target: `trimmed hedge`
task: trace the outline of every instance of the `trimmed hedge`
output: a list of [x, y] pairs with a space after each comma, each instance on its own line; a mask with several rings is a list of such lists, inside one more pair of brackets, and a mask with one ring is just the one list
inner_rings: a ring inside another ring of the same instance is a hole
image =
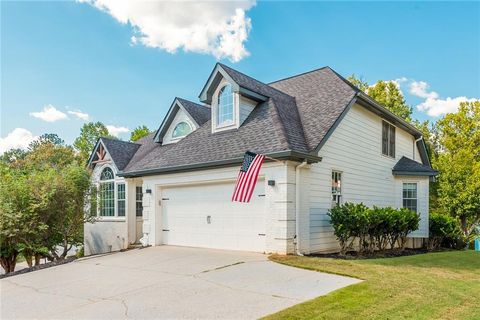
[[362, 203], [358, 204], [347, 203], [334, 207], [328, 212], [335, 234], [340, 244], [342, 255], [349, 251], [356, 250], [355, 245], [358, 241], [358, 250], [360, 254], [368, 253], [372, 253], [376, 250], [384, 251], [388, 248], [391, 250], [398, 246], [402, 251], [405, 247], [408, 234], [418, 228], [420, 219], [418, 214], [408, 209], [397, 209], [390, 207], [381, 208], [377, 207], [369, 208]]

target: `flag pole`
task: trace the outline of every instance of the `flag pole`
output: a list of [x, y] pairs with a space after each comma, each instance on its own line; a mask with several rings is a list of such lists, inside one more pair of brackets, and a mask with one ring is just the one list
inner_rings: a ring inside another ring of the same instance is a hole
[[278, 162], [283, 164], [285, 162], [268, 156], [264, 155], [265, 158], [270, 160]]

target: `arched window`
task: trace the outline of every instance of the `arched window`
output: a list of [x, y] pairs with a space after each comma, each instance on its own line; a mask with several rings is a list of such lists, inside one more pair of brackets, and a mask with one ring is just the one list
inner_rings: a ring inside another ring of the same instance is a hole
[[220, 91], [218, 97], [218, 112], [217, 123], [219, 125], [233, 122], [234, 101], [233, 96], [232, 86], [230, 84], [226, 84]]
[[100, 179], [99, 193], [100, 197], [99, 201], [100, 209], [100, 213], [99, 211], [100, 216], [115, 216], [115, 199], [114, 174], [111, 168], [107, 167], [101, 172]]
[[179, 122], [175, 127], [172, 134], [172, 138], [177, 138], [185, 136], [188, 134], [192, 131], [191, 127], [188, 123], [184, 122]]

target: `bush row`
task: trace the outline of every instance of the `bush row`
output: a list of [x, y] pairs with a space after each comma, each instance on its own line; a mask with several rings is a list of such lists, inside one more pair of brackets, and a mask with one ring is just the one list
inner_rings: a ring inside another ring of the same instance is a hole
[[358, 249], [359, 253], [373, 253], [376, 249], [381, 251], [398, 247], [403, 250], [406, 244], [408, 234], [418, 228], [420, 219], [418, 214], [408, 209], [397, 209], [390, 207], [381, 208], [377, 207], [369, 208], [362, 203], [359, 204], [347, 203], [334, 207], [328, 212], [334, 232], [341, 246], [341, 255], [349, 251]]

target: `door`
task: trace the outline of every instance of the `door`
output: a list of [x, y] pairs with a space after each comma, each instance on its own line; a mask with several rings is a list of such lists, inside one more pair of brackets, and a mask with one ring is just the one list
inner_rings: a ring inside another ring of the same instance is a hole
[[231, 198], [234, 187], [234, 182], [226, 182], [162, 188], [161, 212], [162, 216], [162, 238], [164, 244], [186, 246], [259, 252], [265, 252], [265, 188], [263, 180], [259, 180], [256, 187], [250, 203], [231, 202]]

